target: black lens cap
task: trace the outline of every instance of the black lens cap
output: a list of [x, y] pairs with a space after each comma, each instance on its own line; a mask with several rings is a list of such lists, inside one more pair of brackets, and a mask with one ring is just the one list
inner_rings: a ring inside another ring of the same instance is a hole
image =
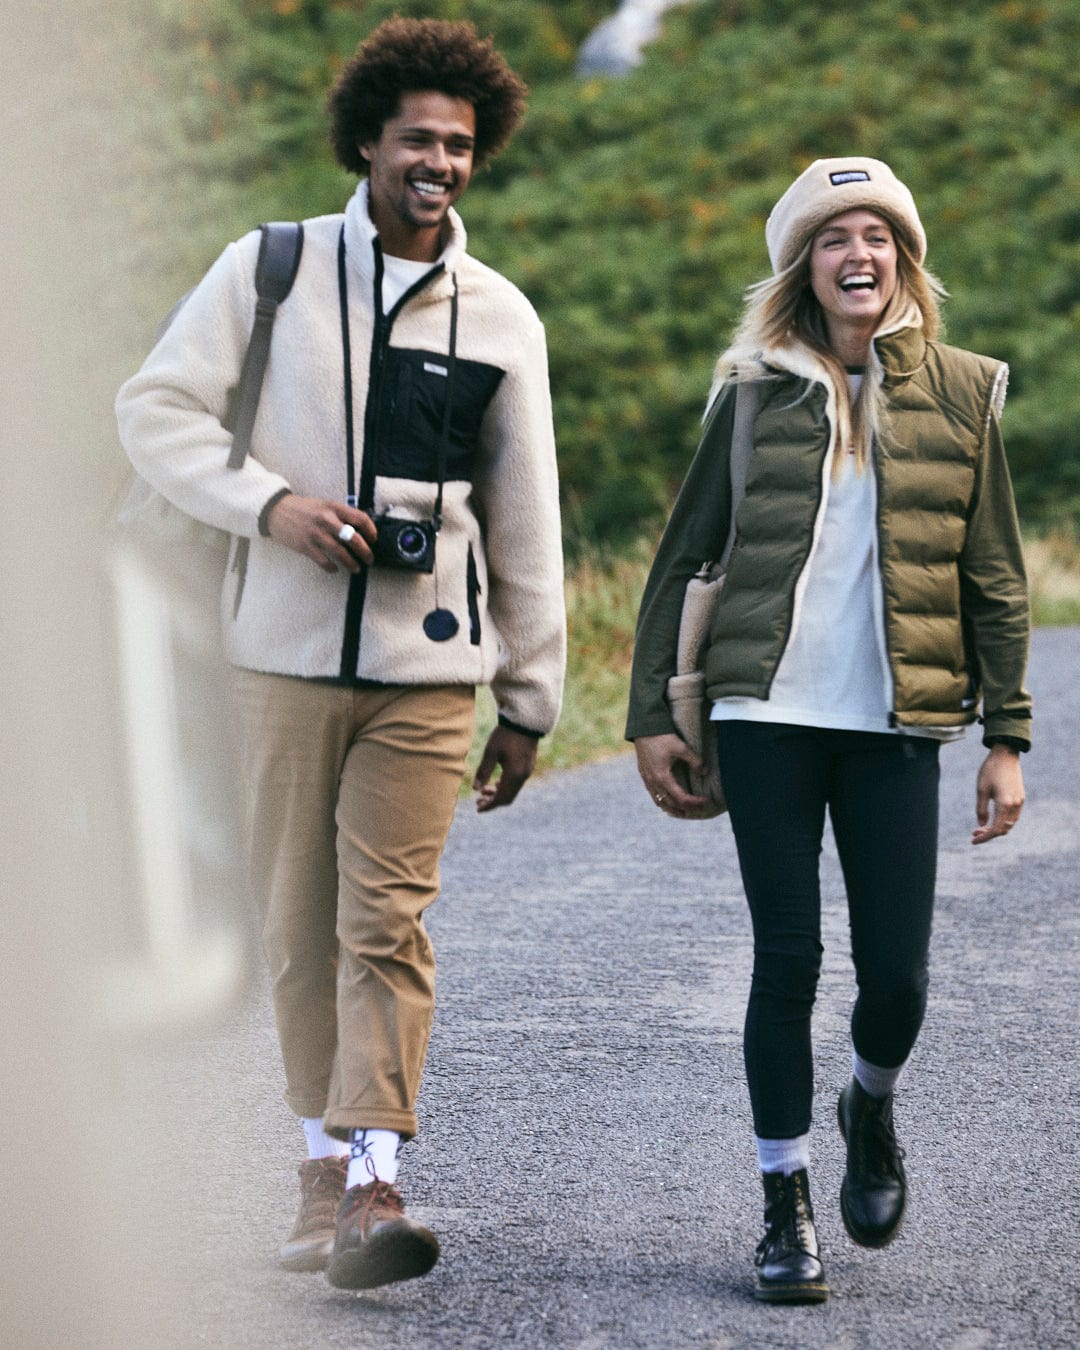
[[446, 609], [438, 608], [428, 613], [423, 622], [423, 628], [426, 635], [430, 640], [437, 642], [447, 641], [455, 636], [459, 629], [459, 624], [454, 614]]

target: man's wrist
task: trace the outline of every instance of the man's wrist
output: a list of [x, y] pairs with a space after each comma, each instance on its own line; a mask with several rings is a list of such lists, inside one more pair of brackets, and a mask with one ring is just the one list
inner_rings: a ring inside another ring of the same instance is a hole
[[263, 537], [270, 537], [269, 522], [270, 515], [276, 505], [286, 496], [291, 495], [292, 489], [285, 487], [277, 491], [264, 505], [258, 517], [258, 532]]
[[544, 733], [528, 728], [522, 726], [512, 721], [500, 713], [498, 717], [498, 724], [499, 726], [538, 741], [543, 737]]

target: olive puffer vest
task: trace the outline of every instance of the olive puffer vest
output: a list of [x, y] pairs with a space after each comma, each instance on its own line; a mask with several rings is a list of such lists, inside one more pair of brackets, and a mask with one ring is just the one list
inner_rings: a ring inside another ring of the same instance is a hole
[[[954, 727], [975, 720], [980, 697], [985, 736], [1010, 736], [1029, 744], [1031, 700], [1023, 686], [1028, 646], [1028, 600], [1018, 526], [998, 424], [1007, 370], [1001, 363], [925, 339], [920, 329], [908, 328], [876, 339], [888, 406], [888, 426], [873, 459], [877, 479], [879, 556], [887, 653], [893, 681], [893, 726]], [[738, 510], [736, 544], [715, 617], [706, 662], [707, 695], [765, 698], [798, 614], [799, 581], [810, 561], [830, 481], [835, 423], [832, 385], [821, 367], [797, 354], [769, 352], [743, 500]], [[639, 617], [627, 734], [630, 738], [672, 730], [662, 691], [672, 669], [683, 588], [703, 559], [720, 554], [730, 510], [729, 460], [734, 396], [730, 385], [717, 401], [654, 563]]]

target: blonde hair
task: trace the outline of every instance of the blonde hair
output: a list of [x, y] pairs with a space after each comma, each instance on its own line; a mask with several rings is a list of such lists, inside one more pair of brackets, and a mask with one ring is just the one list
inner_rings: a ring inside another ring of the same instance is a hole
[[[886, 431], [887, 411], [882, 388], [883, 372], [872, 342], [868, 365], [857, 396], [852, 398], [846, 369], [830, 347], [824, 312], [810, 285], [810, 257], [814, 239], [811, 235], [792, 262], [779, 273], [747, 288], [743, 313], [731, 342], [719, 358], [714, 373], [713, 398], [726, 383], [762, 378], [761, 362], [769, 360], [769, 353], [793, 352], [808, 355], [826, 370], [836, 393], [837, 452], [833, 473], [840, 473], [843, 452], [854, 451], [858, 472], [862, 472], [869, 461], [871, 444]], [[897, 253], [897, 285], [881, 316], [877, 332], [883, 333], [920, 325], [929, 341], [942, 331], [939, 301], [947, 295], [943, 286], [918, 260], [901, 232], [894, 227], [893, 232]]]

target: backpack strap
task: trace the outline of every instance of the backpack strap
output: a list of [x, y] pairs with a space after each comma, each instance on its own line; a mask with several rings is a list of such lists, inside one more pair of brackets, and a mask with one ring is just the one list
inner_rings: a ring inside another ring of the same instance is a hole
[[289, 295], [298, 270], [303, 246], [303, 225], [291, 222], [277, 222], [260, 225], [261, 237], [255, 279], [257, 299], [251, 336], [242, 367], [238, 386], [232, 445], [228, 462], [229, 468], [240, 469], [246, 459], [270, 349], [271, 333], [278, 305]]

